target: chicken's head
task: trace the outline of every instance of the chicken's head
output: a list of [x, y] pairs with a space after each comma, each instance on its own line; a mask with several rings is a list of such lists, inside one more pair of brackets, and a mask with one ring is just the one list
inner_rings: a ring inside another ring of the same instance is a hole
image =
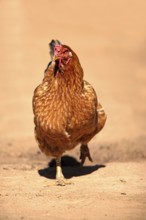
[[58, 70], [60, 73], [64, 73], [65, 69], [69, 69], [68, 68], [70, 65], [73, 55], [72, 51], [71, 50], [68, 46], [62, 45], [58, 45], [60, 44], [56, 45], [55, 44], [54, 53], [54, 57], [55, 65]]

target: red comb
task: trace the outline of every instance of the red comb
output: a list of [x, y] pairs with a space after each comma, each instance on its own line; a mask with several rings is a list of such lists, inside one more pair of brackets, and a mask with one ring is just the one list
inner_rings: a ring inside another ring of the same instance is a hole
[[54, 52], [55, 57], [57, 54], [58, 56], [58, 53], [61, 49], [61, 45], [55, 45]]
[[61, 49], [61, 45], [55, 45], [55, 50], [59, 52]]

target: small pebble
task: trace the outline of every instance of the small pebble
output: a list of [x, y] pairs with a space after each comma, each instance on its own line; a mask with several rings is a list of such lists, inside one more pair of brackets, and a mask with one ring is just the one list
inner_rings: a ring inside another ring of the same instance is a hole
[[121, 193], [121, 195], [128, 195], [125, 193]]

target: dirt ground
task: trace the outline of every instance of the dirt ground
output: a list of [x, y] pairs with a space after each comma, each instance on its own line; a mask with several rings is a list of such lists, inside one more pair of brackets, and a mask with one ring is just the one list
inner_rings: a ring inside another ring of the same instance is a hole
[[[9, 219], [32, 219], [71, 220], [75, 219], [82, 220], [104, 220], [108, 219], [135, 220], [146, 220], [146, 214], [146, 100], [146, 15], [145, 10], [146, 4], [144, 0], [135, 1], [127, 0], [117, 1], [113, 0], [107, 1], [98, 1], [92, 0], [82, 1], [68, 1], [64, 0], [58, 1], [38, 0], [34, 1], [14, 0], [0, 0], [0, 116], [1, 120], [0, 133], [0, 220]], [[49, 62], [48, 44], [52, 38], [56, 38], [68, 45], [78, 54], [85, 73], [85, 79], [93, 85], [101, 102], [104, 106], [108, 116], [106, 125], [102, 132], [95, 137], [89, 144], [94, 163], [86, 161], [85, 166], [80, 168], [79, 161], [79, 147], [65, 154], [62, 159], [63, 171], [65, 176], [73, 183], [64, 187], [55, 187], [55, 170], [53, 158], [46, 158], [39, 150], [35, 141], [33, 131], [33, 118], [31, 102], [34, 88], [41, 82], [44, 70]]]

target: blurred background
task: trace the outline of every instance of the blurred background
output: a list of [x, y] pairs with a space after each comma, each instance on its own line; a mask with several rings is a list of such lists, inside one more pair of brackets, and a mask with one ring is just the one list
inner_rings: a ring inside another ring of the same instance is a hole
[[38, 150], [37, 145], [34, 139], [32, 105], [32, 98], [34, 89], [42, 80], [44, 71], [50, 59], [48, 44], [52, 39], [58, 39], [63, 43], [70, 46], [78, 55], [82, 66], [84, 70], [84, 78], [92, 84], [97, 92], [98, 98], [104, 106], [108, 116], [107, 124], [101, 133], [94, 138], [90, 145], [93, 145], [97, 152], [103, 149], [102, 153], [104, 158], [106, 150], [110, 149], [113, 154], [118, 145], [118, 155], [124, 150], [123, 157], [131, 151], [134, 158], [139, 157], [146, 157], [145, 151], [146, 119], [146, 10], [146, 1], [142, 0], [122, 0], [118, 1], [114, 0], [106, 1], [88, 0], [84, 1], [50, 0], [37, 0], [33, 1], [15, 0], [0, 0], [0, 116], [1, 120], [0, 127], [0, 139], [2, 155], [17, 155], [21, 157], [25, 151], [30, 152], [34, 152]]

